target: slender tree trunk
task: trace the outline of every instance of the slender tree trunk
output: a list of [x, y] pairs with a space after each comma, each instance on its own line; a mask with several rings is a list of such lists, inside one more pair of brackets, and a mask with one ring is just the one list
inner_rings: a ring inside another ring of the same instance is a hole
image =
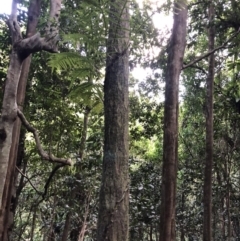
[[231, 241], [232, 237], [232, 230], [231, 213], [230, 209], [231, 207], [231, 187], [230, 178], [231, 172], [230, 174], [231, 168], [231, 157], [228, 156], [225, 162], [225, 183], [227, 184], [226, 197], [226, 201], [227, 219], [227, 232], [228, 236], [227, 237], [227, 241]]
[[153, 241], [153, 227], [151, 223], [150, 226], [150, 241]]
[[[181, 241], [185, 241], [185, 231], [184, 220], [184, 216], [179, 220], [180, 224], [180, 239]], [[184, 213], [185, 211], [185, 194], [183, 191], [181, 198], [181, 212]]]
[[61, 241], [67, 241], [69, 231], [71, 219], [71, 212], [69, 211], [66, 216], [64, 227]]
[[81, 134], [81, 138], [79, 152], [79, 158], [82, 160], [84, 156], [85, 147], [86, 143], [87, 137], [88, 126], [89, 116], [91, 109], [87, 106], [85, 110], [83, 124], [83, 129]]
[[103, 165], [102, 182], [100, 192], [99, 209], [97, 231], [97, 241], [128, 241], [129, 217], [128, 218], [129, 207], [129, 185], [128, 162], [128, 152], [129, 146], [128, 141], [128, 99], [129, 55], [128, 51], [129, 43], [129, 2], [120, 0], [110, 0], [109, 35], [107, 45], [107, 50], [106, 73], [104, 85], [104, 99], [105, 121], [105, 129], [104, 150]]
[[35, 207], [33, 213], [32, 222], [30, 236], [30, 241], [34, 241], [34, 233], [36, 224], [37, 212], [37, 207]]
[[[79, 152], [79, 157], [81, 162], [84, 156], [85, 147], [87, 138], [87, 134], [89, 117], [91, 110], [89, 107], [86, 107], [84, 115], [83, 126], [81, 138]], [[65, 222], [62, 236], [61, 241], [67, 241], [69, 231], [71, 220], [72, 213], [70, 210], [66, 216], [66, 218]], [[71, 191], [71, 198], [74, 198], [76, 192], [76, 188]], [[81, 167], [79, 164], [77, 167], [77, 176], [81, 171]], [[71, 203], [71, 200], [70, 201]]]
[[[225, 195], [222, 195], [219, 197], [220, 201], [220, 213], [217, 209], [216, 212], [218, 213], [221, 225], [220, 226], [220, 233], [222, 240], [225, 240], [225, 210], [224, 205], [225, 207]], [[223, 186], [223, 182], [221, 176], [222, 173], [217, 164], [215, 168], [217, 180], [217, 184], [219, 187]], [[216, 225], [217, 227], [217, 224], [213, 224]]]
[[170, 44], [168, 50], [168, 58], [166, 74], [165, 104], [164, 109], [164, 131], [163, 154], [163, 160], [162, 183], [160, 227], [160, 241], [171, 241], [175, 240], [175, 209], [176, 187], [176, 177], [177, 171], [178, 151], [178, 106], [179, 84], [179, 78], [183, 63], [183, 58], [185, 49], [186, 41], [187, 11], [186, 0], [180, 0], [175, 2], [174, 7], [174, 22]]
[[47, 241], [55, 241], [55, 234], [53, 229], [51, 228], [48, 234], [48, 236]]
[[[209, 65], [207, 81], [206, 109], [206, 158], [204, 176], [203, 199], [204, 209], [203, 232], [203, 241], [212, 241], [212, 178], [213, 156], [213, 94], [214, 72], [214, 55], [212, 54], [209, 58]], [[209, 19], [210, 25], [208, 33], [209, 42], [208, 49], [210, 52], [214, 47], [214, 36], [215, 36], [213, 23], [214, 17], [214, 5], [213, 1], [210, 1], [209, 12]]]

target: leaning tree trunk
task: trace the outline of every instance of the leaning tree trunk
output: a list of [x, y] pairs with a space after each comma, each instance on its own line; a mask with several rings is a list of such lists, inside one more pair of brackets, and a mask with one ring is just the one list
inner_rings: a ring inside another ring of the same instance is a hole
[[128, 89], [129, 67], [128, 63], [129, 55], [128, 51], [129, 43], [129, 5], [128, 1], [116, 0], [110, 0], [109, 30], [109, 35], [107, 45], [107, 50], [106, 73], [104, 85], [104, 99], [105, 121], [105, 129], [104, 152], [103, 163], [102, 182], [100, 192], [99, 209], [97, 231], [97, 241], [127, 241], [128, 237], [129, 219], [128, 215], [129, 209], [129, 185], [128, 162], [128, 100]]
[[[203, 199], [204, 210], [203, 229], [203, 241], [212, 241], [212, 178], [213, 156], [213, 94], [214, 72], [214, 53], [209, 58], [209, 65], [207, 81], [206, 109], [206, 156], [204, 176]], [[214, 16], [214, 5], [213, 1], [210, 1], [209, 12], [209, 21], [208, 42], [209, 40], [208, 49], [210, 53], [214, 48], [214, 41], [215, 33], [213, 24]]]
[[163, 153], [162, 187], [161, 199], [160, 234], [160, 241], [171, 241], [175, 240], [175, 209], [176, 187], [177, 170], [178, 152], [178, 106], [179, 84], [179, 78], [183, 64], [183, 58], [185, 49], [186, 41], [187, 10], [186, 0], [175, 1], [174, 8], [174, 21], [172, 33], [168, 50], [168, 58], [166, 74], [166, 81], [164, 113], [164, 130]]
[[41, 37], [39, 33], [33, 35], [31, 34], [24, 39], [22, 37], [21, 30], [17, 21], [17, 0], [13, 0], [12, 7], [12, 13], [8, 21], [8, 25], [11, 33], [12, 43], [12, 50], [10, 58], [10, 62], [7, 74], [2, 107], [2, 111], [0, 121], [0, 241], [5, 241], [9, 238], [6, 237], [6, 231], [8, 228], [6, 221], [6, 205], [8, 201], [9, 193], [11, 190], [12, 179], [11, 175], [14, 174], [15, 166], [13, 162], [14, 154], [10, 155], [12, 146], [13, 130], [17, 117], [19, 117], [29, 131], [33, 132], [36, 140], [39, 152], [44, 159], [54, 162], [55, 161], [70, 165], [70, 161], [56, 158], [45, 153], [40, 144], [37, 132], [26, 120], [17, 104], [17, 93], [20, 76], [22, 69], [24, 72], [23, 65], [25, 59], [31, 54], [43, 50], [50, 52], [56, 52], [57, 50], [56, 44], [58, 37], [58, 32], [57, 25], [60, 13], [61, 5], [61, 0], [51, 0], [51, 4], [49, 20], [46, 29], [46, 33], [45, 37]]

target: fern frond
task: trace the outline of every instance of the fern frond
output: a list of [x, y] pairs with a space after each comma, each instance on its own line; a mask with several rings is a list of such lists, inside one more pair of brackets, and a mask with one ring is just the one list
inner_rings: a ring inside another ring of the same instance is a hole
[[87, 65], [89, 68], [90, 66], [86, 57], [82, 56], [79, 55], [79, 53], [69, 52], [66, 52], [62, 53], [52, 54], [49, 59], [48, 63], [50, 67], [54, 70], [54, 69], [59, 70], [67, 70], [79, 67], [85, 67], [86, 69]]

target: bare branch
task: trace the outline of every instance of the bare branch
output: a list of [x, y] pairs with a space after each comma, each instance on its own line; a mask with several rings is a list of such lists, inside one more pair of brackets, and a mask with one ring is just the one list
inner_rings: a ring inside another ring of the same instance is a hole
[[35, 188], [37, 187], [34, 186], [29, 178], [16, 166], [16, 168], [21, 175], [27, 179], [30, 184], [36, 192], [37, 194], [42, 195], [42, 193]]
[[64, 165], [65, 164], [60, 164], [56, 166], [55, 166], [51, 173], [50, 174], [46, 183], [44, 187], [44, 192], [42, 196], [43, 198], [44, 199], [47, 193], [48, 188], [53, 177], [59, 168], [63, 167]]
[[236, 33], [235, 33], [220, 46], [219, 46], [208, 52], [197, 58], [188, 64], [184, 65], [183, 64], [182, 70], [183, 70], [191, 66], [205, 58], [209, 56], [217, 51], [221, 49], [226, 48], [226, 45], [239, 34], [240, 30], [240, 27]]
[[18, 109], [17, 112], [18, 116], [22, 122], [22, 123], [29, 132], [33, 133], [35, 140], [38, 151], [40, 156], [45, 160], [47, 160], [51, 162], [64, 164], [67, 165], [71, 165], [71, 160], [69, 159], [59, 158], [55, 157], [51, 154], [48, 154], [44, 151], [40, 142], [39, 136], [37, 130], [32, 126], [30, 124], [27, 120], [22, 112]]

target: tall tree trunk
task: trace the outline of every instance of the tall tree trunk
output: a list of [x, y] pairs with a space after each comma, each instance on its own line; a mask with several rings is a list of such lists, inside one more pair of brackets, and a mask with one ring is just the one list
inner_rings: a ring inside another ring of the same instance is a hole
[[164, 130], [163, 153], [162, 187], [161, 200], [160, 232], [160, 241], [171, 241], [175, 240], [175, 207], [176, 189], [176, 185], [178, 154], [178, 106], [179, 84], [179, 78], [183, 63], [183, 58], [185, 49], [186, 41], [187, 11], [186, 0], [175, 1], [174, 8], [174, 21], [172, 33], [168, 50], [168, 58], [166, 74], [165, 100], [164, 111]]
[[129, 43], [129, 2], [120, 0], [110, 0], [109, 33], [107, 47], [106, 73], [104, 85], [104, 99], [105, 121], [105, 128], [104, 151], [103, 163], [102, 182], [100, 191], [99, 208], [97, 231], [97, 241], [128, 241], [129, 216], [129, 192], [128, 151], [129, 147], [128, 142], [128, 99], [129, 55], [128, 51]]
[[[209, 65], [207, 81], [206, 107], [206, 156], [204, 176], [203, 199], [204, 209], [203, 232], [203, 241], [212, 241], [212, 178], [213, 156], [213, 94], [214, 72], [214, 55], [212, 54], [209, 58]], [[214, 49], [214, 36], [215, 36], [213, 23], [214, 17], [214, 5], [213, 1], [210, 1], [209, 12], [209, 19], [208, 42], [209, 40], [208, 50], [210, 51]]]
[[[17, 179], [18, 173], [15, 173], [15, 168], [17, 161], [19, 141], [21, 126], [21, 121], [17, 118], [14, 124], [12, 138], [12, 143], [10, 153], [8, 170], [4, 190], [4, 194], [5, 192], [7, 197], [7, 201], [2, 205], [5, 206], [4, 211], [3, 218], [7, 228], [4, 229], [5, 235], [5, 240], [7, 240], [8, 233], [11, 229], [13, 225], [14, 216], [17, 203], [13, 203], [17, 201], [16, 196], [16, 188], [15, 183]], [[24, 103], [28, 76], [31, 60], [31, 54], [23, 62], [21, 70], [17, 92], [17, 100], [18, 108], [22, 111]], [[31, 37], [36, 33], [36, 29], [40, 12], [40, 5], [41, 0], [35, 0], [30, 3], [28, 14], [27, 37]], [[18, 166], [21, 166], [20, 162]]]
[[[24, 74], [27, 74], [23, 68], [23, 63], [30, 54], [38, 51], [45, 50], [51, 52], [56, 52], [57, 48], [56, 49], [57, 36], [58, 32], [56, 24], [58, 21], [61, 5], [61, 0], [51, 0], [51, 7], [49, 21], [46, 31], [46, 36], [42, 39], [39, 33], [33, 35], [31, 31], [35, 29], [34, 23], [29, 30], [27, 38], [23, 39], [22, 37], [21, 30], [18, 24], [17, 17], [17, 0], [13, 0], [12, 7], [12, 13], [9, 18], [8, 25], [11, 33], [12, 43], [12, 50], [10, 58], [10, 62], [7, 74], [2, 107], [2, 111], [0, 121], [0, 241], [4, 241], [8, 240], [6, 233], [8, 229], [8, 213], [9, 207], [7, 207], [11, 194], [15, 170], [15, 165], [14, 158], [16, 158], [16, 154], [10, 151], [16, 150], [14, 146], [16, 141], [18, 141], [13, 134], [13, 130], [18, 115], [17, 94], [18, 86], [22, 69]], [[53, 21], [54, 19], [54, 26], [50, 27]], [[37, 9], [35, 14], [41, 10]], [[18, 131], [16, 127], [14, 131]], [[14, 136], [14, 144], [12, 142]], [[30, 21], [36, 21], [34, 19]]]

